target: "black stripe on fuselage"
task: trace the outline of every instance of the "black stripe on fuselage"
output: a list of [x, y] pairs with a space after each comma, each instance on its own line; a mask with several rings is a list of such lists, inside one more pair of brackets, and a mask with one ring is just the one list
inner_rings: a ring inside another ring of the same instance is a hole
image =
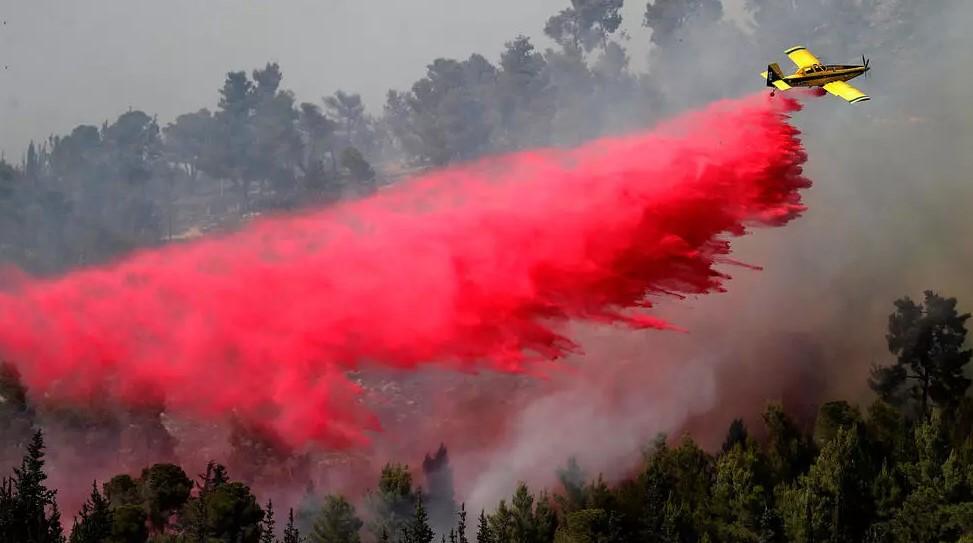
[[784, 81], [791, 85], [811, 84], [809, 85], [824, 84], [834, 81], [847, 81], [861, 74], [852, 74], [836, 72], [820, 72], [818, 73], [809, 75], [789, 76], [785, 77]]

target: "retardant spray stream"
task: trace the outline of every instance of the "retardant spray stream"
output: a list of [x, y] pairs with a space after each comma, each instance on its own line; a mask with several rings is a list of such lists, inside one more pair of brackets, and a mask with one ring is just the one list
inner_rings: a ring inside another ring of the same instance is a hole
[[411, 369], [434, 363], [462, 370], [535, 371], [551, 366], [550, 360], [576, 348], [562, 326], [570, 320], [613, 322], [637, 328], [668, 328], [666, 321], [646, 314], [652, 295], [704, 293], [721, 290], [727, 277], [715, 268], [730, 252], [729, 238], [745, 234], [747, 226], [781, 226], [803, 212], [799, 191], [811, 184], [801, 175], [805, 154], [788, 114], [800, 108], [794, 99], [761, 95], [717, 103], [664, 124], [650, 132], [599, 140], [573, 150], [538, 150], [497, 157], [419, 177], [362, 200], [319, 211], [260, 220], [233, 234], [140, 253], [112, 265], [79, 271], [53, 280], [28, 280], [0, 295], [0, 353], [18, 368], [34, 397], [64, 403], [109, 400], [131, 405], [155, 401], [182, 415], [219, 420], [233, 415], [269, 429], [292, 446], [315, 441], [334, 448], [362, 443], [377, 425], [347, 373], [366, 364]]

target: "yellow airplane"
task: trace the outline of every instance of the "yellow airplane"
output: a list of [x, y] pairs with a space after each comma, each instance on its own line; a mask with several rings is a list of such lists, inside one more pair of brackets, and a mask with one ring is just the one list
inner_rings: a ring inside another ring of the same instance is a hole
[[797, 70], [793, 74], [785, 76], [777, 63], [768, 65], [768, 70], [760, 75], [766, 79], [767, 86], [784, 91], [794, 87], [822, 87], [825, 91], [842, 98], [851, 103], [857, 103], [869, 100], [869, 96], [853, 86], [846, 82], [869, 71], [868, 60], [862, 57], [863, 65], [824, 65], [810, 52], [804, 46], [796, 46], [784, 52], [797, 66]]

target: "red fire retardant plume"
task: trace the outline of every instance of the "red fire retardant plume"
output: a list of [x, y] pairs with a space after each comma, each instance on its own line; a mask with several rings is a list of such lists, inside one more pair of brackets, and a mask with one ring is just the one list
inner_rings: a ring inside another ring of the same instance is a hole
[[649, 295], [719, 292], [726, 277], [713, 268], [730, 252], [729, 237], [743, 235], [747, 226], [781, 226], [802, 213], [799, 190], [811, 184], [801, 175], [805, 152], [787, 117], [800, 106], [791, 98], [761, 95], [716, 104], [663, 125], [652, 132], [599, 140], [574, 150], [529, 151], [435, 172], [386, 190], [371, 198], [299, 215], [262, 219], [237, 233], [140, 253], [109, 266], [83, 270], [52, 280], [28, 280], [0, 294], [0, 353], [17, 366], [34, 396], [56, 402], [120, 401], [128, 405], [160, 401], [173, 413], [218, 420], [233, 415], [273, 431], [293, 446], [315, 441], [332, 447], [361, 443], [378, 424], [363, 405], [349, 372], [366, 364], [409, 369], [432, 363], [465, 370], [527, 371], [575, 347], [560, 331], [567, 320], [612, 322], [639, 328], [667, 328], [666, 322], [643, 314]]

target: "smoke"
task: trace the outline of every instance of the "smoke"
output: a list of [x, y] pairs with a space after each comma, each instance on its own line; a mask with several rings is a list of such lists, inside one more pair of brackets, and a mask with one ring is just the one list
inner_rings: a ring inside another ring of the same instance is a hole
[[132, 406], [165, 405], [169, 411], [218, 420], [237, 417], [267, 429], [294, 447], [311, 441], [337, 447], [362, 443], [377, 421], [358, 401], [359, 387], [345, 373], [368, 366], [413, 369], [433, 361], [462, 370], [486, 368], [507, 372], [544, 371], [544, 361], [576, 350], [560, 324], [570, 320], [620, 323], [635, 328], [669, 328], [664, 320], [628, 310], [651, 307], [646, 295], [703, 293], [721, 290], [725, 276], [713, 269], [731, 251], [727, 237], [743, 235], [749, 225], [783, 225], [804, 211], [797, 190], [808, 186], [800, 167], [806, 156], [786, 115], [799, 107], [795, 100], [753, 97], [720, 103], [661, 126], [652, 133], [605, 139], [569, 152], [527, 152], [434, 173], [367, 200], [314, 213], [263, 220], [234, 235], [143, 253], [107, 267], [82, 270], [54, 280], [26, 281], [0, 296], [0, 347], [19, 369], [30, 393], [56, 404], [105, 398]]
[[[737, 270], [725, 293], [657, 306], [670, 321], [690, 331], [686, 334], [633, 333], [610, 327], [586, 328], [583, 357], [575, 358], [581, 377], [524, 394], [531, 398], [517, 403], [506, 428], [490, 447], [471, 448], [468, 455], [454, 455], [465, 493], [482, 506], [493, 506], [519, 479], [538, 485], [556, 485], [554, 468], [574, 454], [589, 475], [622, 476], [638, 457], [638, 448], [657, 433], [689, 431], [704, 447], [717, 448], [732, 418], [745, 417], [752, 430], [760, 430], [759, 411], [774, 400], [807, 421], [823, 398], [870, 402], [865, 380], [871, 364], [888, 359], [884, 338], [885, 322], [895, 298], [934, 288], [970, 307], [969, 269], [973, 261], [966, 235], [973, 227], [964, 209], [973, 194], [969, 181], [972, 110], [963, 94], [971, 82], [966, 70], [946, 68], [968, 65], [973, 48], [963, 26], [973, 15], [969, 3], [949, 2], [935, 13], [916, 7], [897, 23], [883, 27], [847, 17], [844, 3], [805, 2], [801, 13], [776, 13], [749, 34], [725, 23], [694, 23], [680, 33], [678, 43], [654, 50], [649, 66], [669, 112], [762, 84], [758, 75], [769, 61], [788, 62], [782, 51], [795, 44], [807, 45], [827, 62], [855, 62], [865, 52], [874, 70], [854, 83], [874, 98], [862, 107], [851, 107], [830, 95], [810, 101], [798, 120], [809, 154], [806, 172], [816, 183], [805, 199], [809, 210], [785, 231], [768, 231], [735, 244], [736, 259], [765, 267], [760, 271]], [[455, 433], [458, 448], [475, 428]], [[827, 23], [845, 27], [846, 31], [829, 31]], [[886, 1], [889, 10], [909, 4]]]

